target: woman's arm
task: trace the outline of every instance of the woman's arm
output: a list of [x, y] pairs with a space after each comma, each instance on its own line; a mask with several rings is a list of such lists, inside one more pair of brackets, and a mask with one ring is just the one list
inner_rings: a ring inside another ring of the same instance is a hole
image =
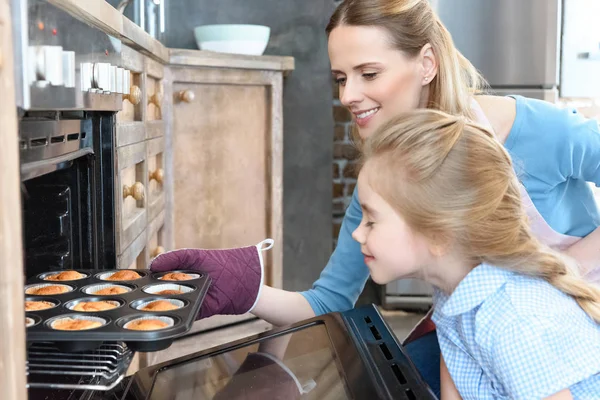
[[364, 263], [359, 244], [351, 238], [351, 234], [358, 226], [362, 219], [362, 212], [359, 204], [356, 189], [351, 202], [346, 211], [338, 239], [337, 246], [320, 276], [311, 289], [304, 292], [290, 292], [265, 286], [263, 286], [256, 305], [251, 313], [275, 325], [285, 325], [326, 313], [351, 309], [355, 304], [369, 276], [369, 271]]
[[[441, 396], [441, 400], [460, 400], [462, 399], [450, 375], [442, 355], [440, 355], [440, 382]], [[554, 400], [564, 400], [562, 399], [551, 399]]]
[[582, 275], [585, 275], [595, 268], [600, 267], [600, 228], [597, 229], [567, 249], [564, 253], [577, 261], [581, 269]]
[[252, 313], [258, 317], [276, 326], [288, 325], [302, 320], [314, 317], [315, 313], [306, 298], [297, 292], [293, 292], [272, 288], [268, 286], [263, 286], [257, 303]]

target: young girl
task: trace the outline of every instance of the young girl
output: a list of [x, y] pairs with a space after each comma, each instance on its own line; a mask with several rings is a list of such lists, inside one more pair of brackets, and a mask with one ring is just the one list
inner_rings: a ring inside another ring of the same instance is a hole
[[383, 284], [402, 278], [419, 278], [435, 286], [433, 317], [442, 353], [442, 398], [485, 399], [509, 398], [524, 399], [599, 399], [600, 393], [600, 287], [582, 280], [577, 267], [533, 237], [520, 197], [520, 185], [507, 152], [488, 130], [461, 117], [451, 116], [439, 111], [420, 110], [391, 120], [364, 142], [364, 163], [358, 178], [358, 192], [364, 217], [352, 236], [359, 244], [373, 281]]

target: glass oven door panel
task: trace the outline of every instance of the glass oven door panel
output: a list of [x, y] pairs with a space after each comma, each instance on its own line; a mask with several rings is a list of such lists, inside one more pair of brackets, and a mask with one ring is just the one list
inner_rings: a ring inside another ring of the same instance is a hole
[[319, 324], [281, 336], [244, 346], [167, 368], [159, 372], [156, 376], [150, 400], [192, 400], [236, 398], [244, 394], [251, 396], [247, 398], [278, 398], [284, 395], [286, 399], [300, 398], [307, 399], [348, 399], [348, 393], [325, 325]]

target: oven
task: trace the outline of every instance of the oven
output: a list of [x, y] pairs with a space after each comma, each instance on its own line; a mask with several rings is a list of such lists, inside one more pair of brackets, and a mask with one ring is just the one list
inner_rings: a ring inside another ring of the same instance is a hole
[[[11, 0], [15, 62], [15, 77], [20, 153], [22, 238], [24, 253], [24, 276], [29, 277], [45, 272], [76, 269], [113, 269], [117, 268], [115, 209], [115, 138], [116, 114], [122, 108], [123, 96], [130, 91], [129, 72], [121, 67], [121, 40], [81, 21], [62, 9], [42, 0]], [[116, 342], [89, 354], [67, 354], [39, 343], [27, 344], [27, 377], [30, 399], [36, 399], [35, 389], [44, 388], [50, 391], [41, 398], [53, 398], [57, 388], [67, 387], [80, 389], [106, 387], [122, 379], [133, 353]], [[84, 391], [75, 389], [73, 398], [80, 398]]]
[[88, 400], [250, 400], [254, 399], [285, 400], [303, 399], [328, 400], [356, 399], [435, 400], [435, 396], [421, 378], [375, 306], [370, 305], [340, 313], [333, 313], [306, 320], [285, 328], [280, 328], [142, 369], [107, 392], [89, 392]]

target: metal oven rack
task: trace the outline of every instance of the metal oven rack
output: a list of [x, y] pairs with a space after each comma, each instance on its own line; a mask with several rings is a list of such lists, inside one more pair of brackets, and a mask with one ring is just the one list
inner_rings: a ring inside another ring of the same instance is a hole
[[123, 342], [107, 342], [97, 349], [89, 352], [66, 353], [59, 350], [51, 343], [33, 343], [28, 349], [27, 371], [28, 379], [28, 387], [35, 388], [98, 390], [111, 390], [123, 379], [132, 359], [134, 354]]

